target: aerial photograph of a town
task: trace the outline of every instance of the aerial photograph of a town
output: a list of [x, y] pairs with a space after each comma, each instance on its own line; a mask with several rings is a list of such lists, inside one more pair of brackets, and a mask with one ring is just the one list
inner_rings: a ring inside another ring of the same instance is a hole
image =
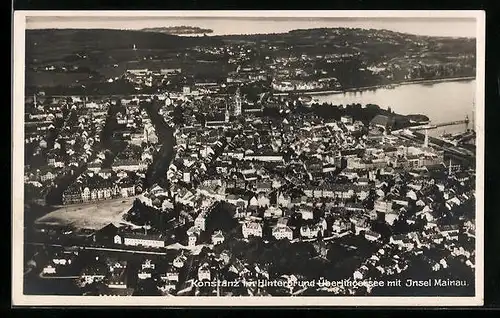
[[476, 23], [474, 18], [299, 18], [163, 17], [127, 18], [27, 18], [25, 36], [24, 141], [24, 207], [23, 232], [23, 294], [63, 296], [249, 296], [445, 296], [468, 297], [476, 295], [476, 111], [477, 76]]

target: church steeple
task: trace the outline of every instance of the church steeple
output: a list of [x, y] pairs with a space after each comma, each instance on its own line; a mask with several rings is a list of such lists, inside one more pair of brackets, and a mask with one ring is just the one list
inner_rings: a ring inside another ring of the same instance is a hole
[[235, 116], [239, 116], [241, 114], [242, 110], [242, 104], [240, 92], [240, 88], [238, 87], [236, 91], [235, 97], [235, 101], [234, 114]]

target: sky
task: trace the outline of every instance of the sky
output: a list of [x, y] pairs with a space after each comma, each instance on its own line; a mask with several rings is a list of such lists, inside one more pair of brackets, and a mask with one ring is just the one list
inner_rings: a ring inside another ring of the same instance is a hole
[[98, 17], [80, 16], [76, 17], [62, 16], [39, 16], [27, 18], [26, 29], [74, 28], [95, 29], [138, 29], [154, 27], [189, 26], [212, 29], [212, 35], [243, 34], [272, 33], [281, 33], [296, 29], [327, 28], [341, 27], [371, 29], [384, 29], [398, 32], [429, 36], [462, 37], [476, 37], [476, 20], [472, 17], [393, 17], [389, 18], [365, 17], [228, 17], [163, 17], [159, 16], [149, 17], [132, 16], [126, 17]]

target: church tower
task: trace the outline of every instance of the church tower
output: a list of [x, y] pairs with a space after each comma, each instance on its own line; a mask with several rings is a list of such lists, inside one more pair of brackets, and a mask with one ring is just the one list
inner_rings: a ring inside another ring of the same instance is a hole
[[428, 129], [425, 129], [424, 142], [424, 148], [428, 148], [429, 144], [429, 134]]
[[234, 111], [234, 115], [237, 116], [241, 115], [242, 111], [241, 107], [242, 107], [241, 103], [242, 104], [240, 92], [239, 86], [236, 91], [235, 98], [235, 104]]
[[225, 115], [225, 121], [226, 123], [229, 122], [230, 116], [228, 106], [227, 100], [226, 99]]

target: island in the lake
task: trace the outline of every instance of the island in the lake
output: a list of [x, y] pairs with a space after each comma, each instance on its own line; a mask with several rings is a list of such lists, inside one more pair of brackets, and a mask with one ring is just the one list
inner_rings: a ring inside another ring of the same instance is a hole
[[162, 33], [174, 35], [196, 34], [206, 34], [213, 33], [213, 30], [190, 26], [175, 26], [171, 27], [164, 27], [148, 28], [144, 28], [140, 30], [142, 31], [149, 32]]

